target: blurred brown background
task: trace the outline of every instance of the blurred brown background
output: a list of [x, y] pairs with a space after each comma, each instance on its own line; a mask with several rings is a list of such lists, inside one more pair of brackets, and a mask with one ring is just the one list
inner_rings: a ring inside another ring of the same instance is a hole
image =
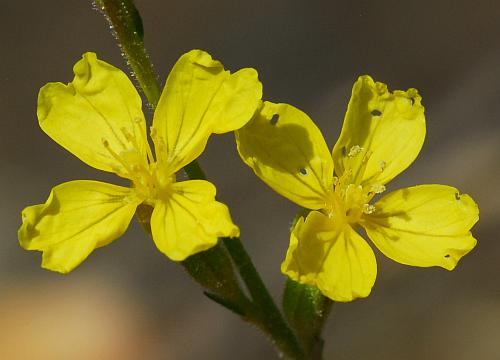
[[[428, 134], [422, 153], [413, 165], [390, 185], [389, 189], [423, 183], [451, 184], [472, 195], [480, 205], [481, 217], [473, 232], [479, 240], [477, 248], [463, 259], [455, 271], [412, 268], [391, 262], [377, 252], [379, 275], [370, 298], [336, 306], [325, 332], [327, 359], [345, 360], [440, 359], [500, 359], [500, 244], [498, 238], [500, 155], [500, 3], [496, 1], [304, 1], [282, 0], [261, 1], [199, 0], [170, 1], [136, 0], [145, 24], [146, 43], [162, 81], [179, 55], [192, 48], [205, 48], [232, 70], [251, 65], [259, 71], [266, 99], [291, 103], [311, 114], [332, 147], [338, 135], [351, 87], [358, 75], [366, 73], [396, 89], [419, 88], [426, 107]], [[0, 10], [1, 47], [0, 62], [0, 107], [1, 111], [0, 152], [0, 359], [240, 359], [277, 359], [273, 349], [261, 334], [209, 300], [178, 266], [159, 253], [134, 220], [126, 236], [95, 253], [68, 277], [40, 269], [40, 253], [24, 251], [18, 246], [16, 232], [23, 206], [45, 201], [52, 186], [73, 179], [117, 180], [88, 167], [59, 147], [38, 128], [36, 117], [36, 97], [39, 88], [48, 81], [71, 81], [73, 65], [85, 51], [95, 51], [103, 59], [125, 70], [125, 64], [102, 16], [93, 10], [89, 1], [61, 0], [43, 1], [3, 1]], [[241, 226], [243, 242], [278, 300], [284, 279], [278, 270], [288, 244], [288, 225], [296, 210], [294, 205], [267, 189], [237, 157], [232, 135], [213, 137], [200, 161], [211, 179], [218, 185], [220, 198], [231, 206], [234, 220]]]

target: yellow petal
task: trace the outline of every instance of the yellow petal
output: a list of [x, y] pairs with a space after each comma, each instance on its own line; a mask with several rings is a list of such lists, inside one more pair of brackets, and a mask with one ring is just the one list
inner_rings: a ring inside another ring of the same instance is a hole
[[[353, 88], [340, 137], [333, 149], [333, 156], [336, 172], [340, 175], [348, 168], [353, 169], [354, 181], [362, 185], [369, 184], [385, 184], [408, 167], [414, 161], [422, 146], [425, 135], [425, 127], [424, 108], [421, 104], [421, 98], [416, 89], [410, 89], [406, 92], [400, 91], [389, 92], [385, 84], [374, 82], [370, 76], [363, 76], [358, 79]], [[369, 156], [365, 171], [362, 165], [364, 156]], [[364, 150], [355, 155], [358, 151], [353, 151], [360, 148]]]
[[281, 271], [292, 279], [301, 283], [317, 286], [324, 295], [335, 301], [345, 302], [368, 296], [375, 281], [377, 271], [376, 260], [373, 252], [369, 245], [347, 224], [337, 224], [325, 215], [316, 211], [312, 211], [305, 220], [301, 217], [291, 233], [290, 244], [285, 261], [282, 264]]
[[471, 197], [459, 194], [458, 190], [452, 187], [441, 185], [422, 185], [394, 191], [385, 196], [375, 204], [375, 213], [366, 216], [365, 228], [369, 237], [382, 252], [391, 259], [404, 264], [423, 267], [438, 266], [451, 270], [455, 267], [460, 258], [473, 249], [476, 243], [469, 230], [478, 221], [478, 207]]
[[214, 185], [207, 181], [198, 180], [173, 183], [173, 191], [170, 198], [156, 203], [151, 219], [151, 227], [154, 242], [160, 251], [174, 261], [181, 261], [192, 255], [210, 248], [216, 244], [219, 237], [239, 237], [239, 229], [232, 221], [227, 206], [215, 200], [216, 189]]
[[242, 69], [231, 75], [219, 61], [213, 60], [209, 54], [200, 50], [193, 50], [180, 57], [169, 75], [164, 89], [154, 115], [153, 126], [159, 139], [155, 141], [156, 147], [156, 152], [166, 152], [173, 171], [176, 171], [198, 157], [204, 149], [210, 133], [222, 133], [232, 131], [241, 127], [250, 120], [258, 105], [262, 94], [262, 86], [258, 79], [256, 70], [249, 68]]
[[244, 162], [252, 168], [257, 176], [277, 192], [294, 202], [308, 209], [319, 209], [324, 207], [326, 195], [332, 183], [333, 171], [333, 162], [327, 146], [320, 131], [309, 117], [297, 108], [287, 104], [276, 104], [266, 101], [253, 119], [244, 127], [236, 132], [236, 139], [239, 153]]
[[51, 270], [63, 273], [68, 273], [81, 263], [95, 249], [108, 244], [123, 234], [126, 230], [140, 201], [134, 195], [131, 189], [95, 181], [88, 181], [81, 180], [63, 183], [53, 188], [49, 197], [45, 204], [30, 206], [24, 209], [22, 213], [23, 223], [18, 232], [18, 236], [21, 246], [28, 250], [38, 250], [43, 252], [42, 267]]
[[[97, 59], [95, 53], [85, 53], [82, 59], [76, 63], [73, 69], [75, 76], [72, 82], [67, 85], [60, 83], [49, 83], [42, 87], [39, 93], [37, 114], [41, 128], [54, 140], [59, 144], [89, 165], [101, 170], [113, 172], [126, 177], [127, 173], [122, 164], [111, 152], [117, 153], [120, 157], [130, 158], [132, 153], [144, 159], [147, 145], [145, 127], [141, 98], [125, 73], [103, 61]], [[104, 143], [108, 143], [108, 149]]]

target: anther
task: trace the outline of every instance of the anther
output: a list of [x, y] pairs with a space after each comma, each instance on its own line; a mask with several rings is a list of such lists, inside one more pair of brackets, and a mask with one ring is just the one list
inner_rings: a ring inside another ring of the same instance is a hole
[[348, 154], [348, 157], [354, 157], [364, 150], [363, 148], [358, 145], [354, 145], [350, 150]]
[[121, 127], [120, 129], [125, 138], [130, 142], [132, 141], [132, 136], [130, 132], [124, 127]]
[[132, 137], [132, 135], [130, 133], [125, 127], [121, 127], [120, 130], [124, 136], [128, 139]]
[[109, 143], [109, 141], [104, 138], [101, 138], [102, 143], [103, 145], [112, 157], [122, 165], [128, 173], [129, 176], [132, 176], [133, 172], [132, 170], [131, 172], [131, 168], [123, 158], [112, 149]]
[[376, 210], [374, 205], [366, 204], [367, 203], [363, 204], [363, 213], [368, 214], [372, 214]]
[[386, 162], [384, 160], [380, 160], [382, 161], [379, 161], [379, 166], [381, 170], [381, 171], [385, 171], [384, 170], [386, 166]]
[[[341, 178], [340, 180], [348, 180], [353, 176], [353, 172], [352, 168], [348, 168], [344, 173], [344, 174]], [[342, 181], [342, 183], [345, 183], [345, 181]]]
[[371, 186], [370, 191], [371, 192], [377, 194], [383, 193], [386, 189], [386, 187], [384, 185], [380, 184], [375, 184]]
[[163, 141], [162, 137], [158, 136], [158, 133], [156, 129], [152, 126], [151, 125], [150, 130], [151, 137], [155, 146], [155, 152], [157, 159], [158, 162], [163, 162], [167, 151], [165, 142]]

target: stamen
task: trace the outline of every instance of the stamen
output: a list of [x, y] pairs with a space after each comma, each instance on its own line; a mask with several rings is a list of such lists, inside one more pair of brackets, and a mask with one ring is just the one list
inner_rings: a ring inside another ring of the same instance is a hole
[[375, 184], [371, 186], [370, 191], [372, 193], [378, 194], [383, 193], [386, 189], [386, 187], [384, 185], [380, 184]]
[[[142, 142], [143, 142], [146, 147], [146, 154], [148, 161], [148, 163], [153, 163], [154, 161], [150, 147], [146, 137], [141, 126], [140, 125], [142, 123], [140, 118], [135, 118], [134, 123], [139, 125], [139, 130], [138, 130], [140, 134]], [[124, 127], [120, 129], [126, 139], [134, 148], [135, 149], [139, 150], [141, 148], [140, 147], [137, 141], [137, 137], [133, 134], [128, 131], [129, 130]]]
[[383, 160], [382, 159], [379, 163], [379, 168], [380, 166], [381, 171], [385, 171], [384, 170], [386, 166], [386, 162]]
[[348, 157], [354, 157], [364, 150], [363, 148], [358, 145], [354, 145], [350, 150], [348, 154]]
[[121, 127], [120, 129], [122, 133], [128, 142], [132, 144], [134, 148], [138, 148], [135, 136], [130, 133], [125, 127]]
[[364, 204], [363, 205], [363, 213], [368, 214], [372, 214], [376, 209], [374, 205], [371, 205], [366, 203]]
[[[352, 176], [353, 172], [351, 168], [349, 168], [338, 178], [337, 179], [337, 183], [335, 187], [335, 191], [337, 195], [341, 197], [343, 196], [342, 194], [345, 189], [351, 181]], [[335, 182], [335, 177], [334, 180]]]
[[146, 145], [146, 152], [148, 160], [149, 163], [151, 164], [155, 162], [155, 160], [152, 153], [149, 142], [148, 142], [146, 137], [142, 131], [141, 132], [141, 137], [143, 137], [145, 145]]
[[142, 142], [145, 144], [146, 148], [146, 153], [148, 160], [150, 164], [155, 162], [150, 145], [147, 138], [146, 133], [144, 126], [142, 126], [146, 123], [140, 117], [136, 117], [133, 121], [139, 128], [139, 132]]
[[355, 179], [359, 179], [357, 181], [358, 185], [362, 180], [367, 167], [368, 162], [372, 154], [372, 151], [367, 151], [364, 156], [362, 160], [361, 164], [355, 177]]
[[162, 139], [158, 135], [156, 128], [155, 129], [152, 125], [150, 128], [150, 134], [154, 144], [156, 157], [158, 162], [164, 162], [164, 154], [166, 153], [165, 144]]
[[132, 177], [133, 173], [134, 173], [127, 163], [123, 160], [121, 156], [111, 149], [109, 142], [109, 141], [104, 138], [101, 139], [103, 145], [113, 158], [116, 160], [125, 168], [128, 173], [129, 177]]

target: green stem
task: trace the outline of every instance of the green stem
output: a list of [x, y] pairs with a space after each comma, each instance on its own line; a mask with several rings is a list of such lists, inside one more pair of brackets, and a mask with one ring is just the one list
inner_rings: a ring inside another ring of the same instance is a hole
[[255, 305], [257, 305], [258, 312], [253, 322], [269, 335], [276, 346], [293, 359], [302, 359], [304, 355], [302, 350], [293, 332], [285, 321], [251, 260], [239, 238], [223, 238], [223, 241], [239, 271], [241, 277], [248, 289]]
[[161, 93], [161, 86], [157, 79], [156, 74], [145, 48], [143, 39], [144, 35], [142, 20], [139, 13], [132, 0], [96, 0], [95, 3], [97, 8], [101, 11], [108, 21], [111, 27], [121, 49], [123, 55], [126, 59], [151, 106], [155, 108], [159, 100]]
[[[302, 360], [304, 357], [303, 352], [293, 332], [287, 324], [266, 288], [239, 238], [234, 238], [222, 240], [251, 295], [254, 302], [249, 303], [246, 299], [232, 310], [242, 315], [244, 319], [255, 324], [269, 335], [277, 347], [290, 359]], [[141, 17], [132, 0], [96, 0], [96, 4], [108, 21], [128, 63], [153, 110], [158, 103], [161, 92], [161, 88], [144, 45], [143, 37], [144, 33]], [[205, 174], [197, 162], [193, 161], [184, 168], [190, 179], [206, 179]], [[191, 262], [183, 264], [192, 276], [197, 276], [196, 265]], [[211, 294], [210, 298], [230, 308], [236, 304], [224, 304], [225, 298], [214, 298]], [[214, 268], [210, 260], [205, 262], [210, 268]], [[205, 259], [204, 254], [200, 253], [201, 258]]]

